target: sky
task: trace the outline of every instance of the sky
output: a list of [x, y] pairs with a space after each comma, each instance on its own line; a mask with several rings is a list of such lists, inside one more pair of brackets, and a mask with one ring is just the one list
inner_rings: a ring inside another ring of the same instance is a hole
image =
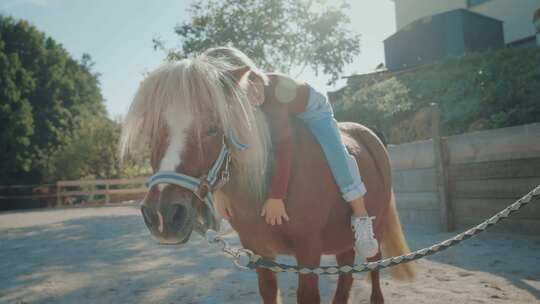
[[[152, 38], [159, 37], [166, 41], [169, 46], [177, 45], [178, 39], [174, 31], [175, 26], [189, 19], [188, 8], [192, 0], [0, 0], [0, 14], [9, 15], [27, 20], [34, 24], [38, 29], [62, 44], [73, 57], [80, 59], [83, 53], [89, 53], [95, 62], [94, 71], [100, 73], [100, 84], [110, 118], [116, 118], [125, 114], [140, 82], [143, 78], [143, 74], [156, 68], [164, 60], [164, 53], [153, 49]], [[349, 11], [351, 19], [351, 29], [361, 35], [361, 54], [345, 70], [343, 76], [359, 73], [367, 73], [373, 71], [378, 64], [384, 61], [384, 49], [382, 41], [396, 31], [395, 22], [394, 3], [389, 0], [348, 0], [352, 7]], [[335, 86], [326, 86], [327, 77], [314, 75], [312, 71], [307, 70], [298, 77], [325, 91], [332, 91], [344, 86], [345, 80], [339, 81]]]

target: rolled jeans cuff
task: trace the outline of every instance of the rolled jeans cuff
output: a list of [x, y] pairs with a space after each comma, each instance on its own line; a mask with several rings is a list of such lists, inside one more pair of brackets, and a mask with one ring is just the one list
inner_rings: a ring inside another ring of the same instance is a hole
[[358, 184], [356, 184], [349, 187], [344, 192], [342, 196], [345, 201], [350, 202], [365, 195], [367, 192], [365, 185], [362, 183]]

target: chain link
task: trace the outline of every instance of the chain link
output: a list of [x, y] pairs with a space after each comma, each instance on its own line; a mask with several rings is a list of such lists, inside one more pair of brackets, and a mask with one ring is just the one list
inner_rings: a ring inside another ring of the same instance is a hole
[[235, 266], [242, 270], [247, 270], [251, 269], [248, 266], [256, 255], [252, 251], [248, 249], [242, 248], [235, 248], [231, 247], [227, 241], [223, 239], [220, 234], [213, 230], [209, 229], [206, 233], [206, 238], [208, 242], [212, 245], [219, 246], [221, 251], [225, 253], [231, 257]]

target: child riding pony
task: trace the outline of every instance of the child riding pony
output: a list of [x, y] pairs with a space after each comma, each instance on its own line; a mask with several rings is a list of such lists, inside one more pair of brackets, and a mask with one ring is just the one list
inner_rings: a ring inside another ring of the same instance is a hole
[[[355, 248], [358, 255], [364, 257], [373, 257], [378, 251], [378, 244], [373, 234], [372, 222], [365, 208], [363, 197], [366, 193], [366, 189], [361, 179], [356, 160], [347, 151], [343, 142], [333, 115], [332, 107], [325, 96], [304, 82], [279, 73], [263, 73], [258, 69], [250, 58], [238, 49], [230, 47], [219, 47], [207, 50], [204, 55], [224, 60], [234, 69], [229, 72], [239, 81], [246, 81], [248, 89], [247, 94], [250, 101], [253, 105], [258, 106], [267, 114], [275, 152], [274, 163], [274, 168], [267, 200], [263, 206], [261, 215], [265, 217], [266, 222], [272, 225], [281, 224], [283, 219], [289, 221], [284, 202], [286, 198], [291, 168], [292, 148], [292, 137], [289, 116], [295, 116], [301, 119], [309, 128], [321, 146], [336, 182], [345, 201], [350, 203], [353, 213], [350, 226], [355, 233]], [[230, 219], [230, 206], [220, 206], [218, 209], [224, 218]]]

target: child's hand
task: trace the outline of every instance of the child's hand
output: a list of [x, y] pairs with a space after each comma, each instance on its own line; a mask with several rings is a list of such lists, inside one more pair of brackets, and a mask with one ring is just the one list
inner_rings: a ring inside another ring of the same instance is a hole
[[284, 203], [282, 199], [278, 199], [270, 198], [265, 203], [262, 209], [261, 216], [265, 216], [265, 220], [267, 224], [274, 225], [282, 225], [282, 218], [289, 222], [289, 218], [286, 212]]

